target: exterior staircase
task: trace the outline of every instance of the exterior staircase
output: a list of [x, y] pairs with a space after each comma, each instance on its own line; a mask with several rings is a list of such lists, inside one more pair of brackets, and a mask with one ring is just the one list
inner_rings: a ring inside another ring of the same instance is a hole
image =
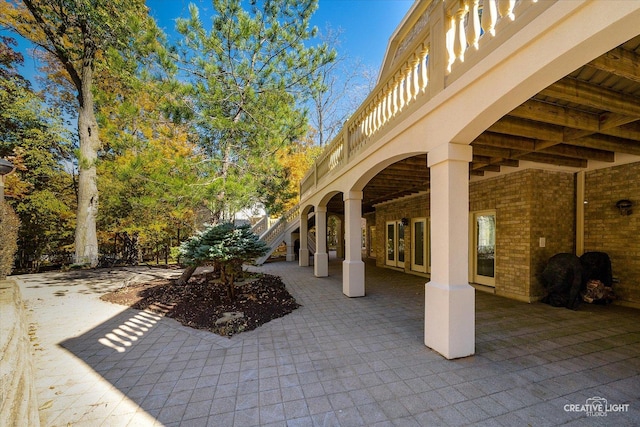
[[[252, 231], [257, 234], [260, 238], [269, 248], [268, 252], [263, 256], [256, 259], [256, 264], [260, 265], [264, 263], [272, 254], [284, 241], [287, 234], [289, 234], [300, 226], [300, 206], [296, 205], [282, 216], [278, 221], [272, 222], [267, 215], [252, 227]], [[315, 253], [315, 235], [309, 232], [308, 244], [310, 253]]]

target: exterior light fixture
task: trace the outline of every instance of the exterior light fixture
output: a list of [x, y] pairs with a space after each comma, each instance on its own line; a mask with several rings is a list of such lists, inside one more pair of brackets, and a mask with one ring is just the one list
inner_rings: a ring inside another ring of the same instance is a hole
[[616, 207], [621, 212], [619, 213], [623, 216], [627, 216], [631, 214], [632, 210], [633, 202], [627, 199], [623, 199], [616, 202]]

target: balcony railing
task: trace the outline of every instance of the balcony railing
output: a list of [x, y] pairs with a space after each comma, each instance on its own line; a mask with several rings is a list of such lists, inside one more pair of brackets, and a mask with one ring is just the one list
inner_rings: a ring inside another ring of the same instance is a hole
[[[401, 39], [391, 64], [371, 93], [345, 124], [340, 132], [327, 147], [300, 183], [301, 197], [314, 188], [326, 177], [338, 172], [354, 159], [358, 153], [371, 146], [396, 121], [417, 105], [422, 105], [457, 79], [460, 73], [456, 73], [456, 67], [464, 63], [469, 66], [497, 47], [508, 38], [507, 28], [514, 25], [523, 25], [535, 17], [536, 13], [526, 13], [529, 9], [537, 8], [542, 10], [555, 1], [546, 0], [539, 3], [535, 0], [431, 0], [417, 4], [411, 17], [414, 21]], [[488, 47], [483, 39], [499, 39]]]

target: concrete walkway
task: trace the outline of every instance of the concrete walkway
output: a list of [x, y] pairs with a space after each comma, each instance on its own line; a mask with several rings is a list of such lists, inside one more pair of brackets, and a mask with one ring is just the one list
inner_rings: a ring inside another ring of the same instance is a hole
[[[444, 426], [449, 425], [530, 426], [635, 426], [640, 425], [640, 310], [583, 305], [578, 312], [539, 304], [525, 304], [478, 292], [476, 300], [477, 355], [449, 362], [423, 345], [424, 279], [366, 265], [367, 297], [352, 300], [341, 295], [341, 263], [333, 261], [328, 278], [313, 278], [313, 269], [282, 262], [268, 264], [256, 270], [280, 275], [302, 307], [285, 317], [229, 339], [184, 327], [171, 319], [100, 301], [98, 296], [127, 282], [178, 273], [141, 267], [110, 271], [50, 273], [17, 277], [35, 330], [34, 348], [40, 413], [43, 426], [327, 426]], [[607, 400], [609, 411], [594, 417], [586, 413], [584, 405], [598, 398]]]

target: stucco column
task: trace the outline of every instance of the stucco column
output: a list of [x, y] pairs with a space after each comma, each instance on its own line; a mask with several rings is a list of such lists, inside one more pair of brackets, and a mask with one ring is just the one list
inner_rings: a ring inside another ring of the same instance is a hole
[[327, 210], [326, 206], [319, 206], [315, 208], [316, 228], [316, 252], [314, 256], [314, 275], [317, 277], [324, 277], [328, 276], [328, 264], [327, 241]]
[[360, 191], [351, 191], [344, 194], [344, 207], [345, 211], [344, 220], [344, 225], [346, 242], [345, 247], [345, 259], [343, 262], [343, 293], [349, 297], [360, 297], [365, 295], [365, 267], [362, 258], [361, 243], [362, 233], [361, 228], [362, 206], [361, 208], [363, 193]]
[[300, 216], [300, 238], [299, 261], [299, 266], [304, 267], [309, 266], [309, 260], [308, 237], [308, 213], [303, 211]]
[[430, 169], [431, 244], [432, 250], [431, 281], [425, 285], [425, 345], [438, 352], [448, 359], [461, 358], [475, 353], [475, 289], [468, 284], [468, 250], [469, 186], [468, 181], [469, 163], [472, 159], [472, 146], [449, 143], [439, 146], [428, 153], [428, 165]]
[[286, 261], [288, 262], [295, 261], [294, 245], [293, 242], [292, 233], [287, 233], [285, 234], [286, 256]]
[[338, 259], [345, 258], [345, 227], [344, 223], [345, 219], [340, 217], [336, 216], [337, 219], [336, 224], [336, 256]]

